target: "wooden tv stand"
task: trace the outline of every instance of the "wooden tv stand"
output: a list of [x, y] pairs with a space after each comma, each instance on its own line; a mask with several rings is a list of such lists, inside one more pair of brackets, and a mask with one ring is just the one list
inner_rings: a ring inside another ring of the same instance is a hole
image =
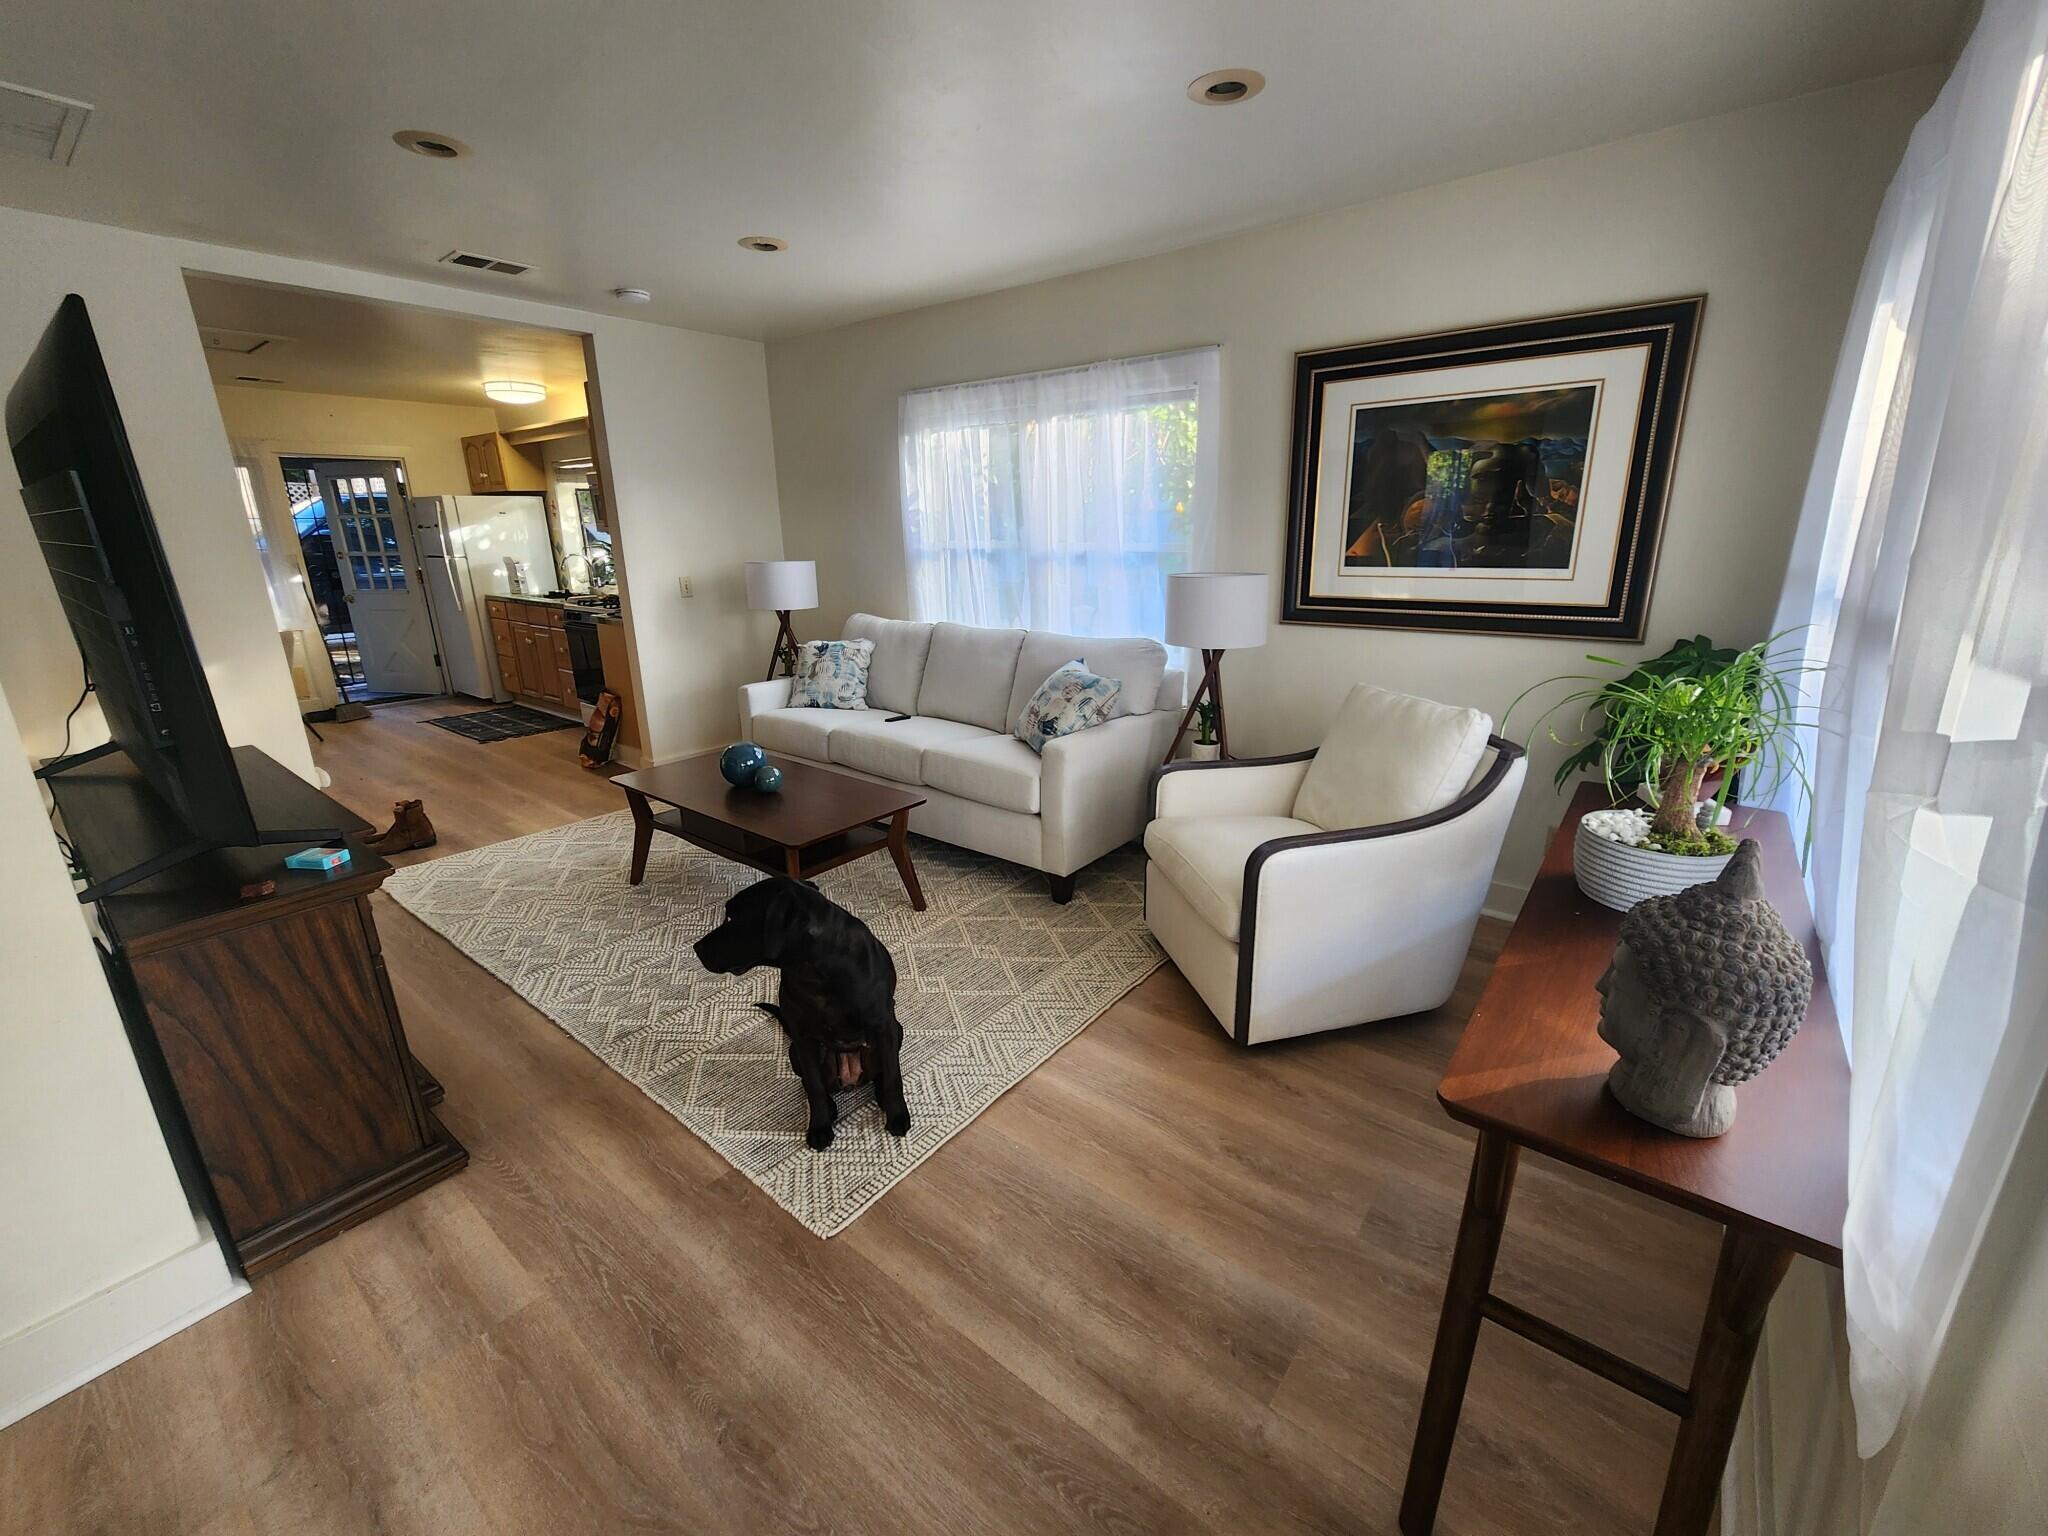
[[[234, 753], [259, 826], [341, 826], [352, 860], [333, 872], [286, 870], [284, 845], [221, 849], [189, 860], [98, 901], [108, 975], [168, 1136], [205, 1171], [215, 1224], [244, 1273], [258, 1276], [465, 1166], [468, 1154], [430, 1112], [440, 1087], [411, 1057], [384, 965], [369, 898], [392, 866], [362, 846], [369, 824], [251, 746]], [[139, 864], [188, 835], [125, 755], [116, 754], [60, 772], [47, 781], [88, 878]], [[274, 894], [244, 901], [243, 886], [274, 880]]]

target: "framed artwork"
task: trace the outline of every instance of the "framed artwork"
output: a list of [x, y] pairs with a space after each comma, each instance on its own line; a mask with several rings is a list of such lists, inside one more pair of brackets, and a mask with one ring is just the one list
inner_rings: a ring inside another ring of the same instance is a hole
[[1705, 299], [1701, 297], [1297, 353], [1283, 622], [1633, 640], [1642, 639], [1697, 334]]

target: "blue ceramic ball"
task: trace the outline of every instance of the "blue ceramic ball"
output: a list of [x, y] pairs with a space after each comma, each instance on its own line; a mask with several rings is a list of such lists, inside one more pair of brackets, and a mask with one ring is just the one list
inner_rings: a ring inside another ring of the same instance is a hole
[[765, 763], [755, 771], [752, 782], [755, 789], [761, 793], [768, 794], [779, 792], [782, 785], [783, 775], [781, 769], [771, 763]]
[[719, 767], [722, 775], [733, 787], [745, 787], [753, 783], [756, 773], [767, 764], [765, 753], [759, 745], [750, 741], [741, 741], [728, 746], [721, 755]]

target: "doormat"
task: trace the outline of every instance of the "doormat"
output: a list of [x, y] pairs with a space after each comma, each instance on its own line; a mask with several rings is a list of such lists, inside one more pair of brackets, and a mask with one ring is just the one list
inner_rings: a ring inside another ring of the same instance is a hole
[[466, 714], [430, 718], [423, 723], [441, 728], [474, 741], [494, 742], [565, 729], [582, 729], [582, 722], [557, 716], [520, 705], [509, 706]]

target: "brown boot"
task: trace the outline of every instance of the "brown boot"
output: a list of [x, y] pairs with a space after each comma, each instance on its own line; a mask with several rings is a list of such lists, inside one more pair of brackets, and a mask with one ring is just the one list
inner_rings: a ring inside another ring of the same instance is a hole
[[369, 851], [385, 856], [433, 846], [437, 840], [437, 834], [419, 799], [394, 802], [395, 817], [392, 826], [367, 844]]

